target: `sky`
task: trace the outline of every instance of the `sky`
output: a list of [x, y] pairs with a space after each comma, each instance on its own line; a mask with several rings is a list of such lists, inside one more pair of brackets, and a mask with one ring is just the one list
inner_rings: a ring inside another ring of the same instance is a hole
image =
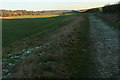
[[101, 7], [107, 4], [113, 4], [119, 1], [120, 0], [0, 0], [0, 9], [15, 10], [35, 10], [33, 11], [42, 10], [78, 10], [92, 8], [97, 7]]

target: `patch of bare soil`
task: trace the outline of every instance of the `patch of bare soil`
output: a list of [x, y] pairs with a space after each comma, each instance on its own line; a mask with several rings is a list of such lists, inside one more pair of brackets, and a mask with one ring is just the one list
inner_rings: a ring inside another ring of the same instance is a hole
[[[118, 48], [119, 50], [118, 43], [118, 30], [113, 29], [111, 26], [107, 25], [107, 23], [103, 22], [101, 19], [94, 16], [89, 16], [90, 24], [90, 39], [91, 43], [89, 44], [91, 44], [90, 49], [90, 53], [92, 57], [94, 65], [92, 67], [94, 68], [90, 70], [92, 70], [92, 74], [93, 73], [95, 74], [90, 77], [99, 78], [117, 78], [118, 76], [119, 69], [118, 64]], [[96, 72], [95, 70], [96, 67]]]

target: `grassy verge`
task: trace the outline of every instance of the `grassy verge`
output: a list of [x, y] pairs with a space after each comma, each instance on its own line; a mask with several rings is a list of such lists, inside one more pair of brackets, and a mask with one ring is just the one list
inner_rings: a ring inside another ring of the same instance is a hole
[[88, 25], [89, 27], [89, 22], [87, 17], [86, 16], [84, 20], [80, 22], [80, 28], [78, 28], [76, 35], [77, 35], [77, 39], [78, 39], [77, 43], [72, 44], [69, 50], [69, 58], [66, 63], [68, 63], [70, 69], [73, 75], [71, 76], [74, 78], [85, 78], [89, 76], [89, 66], [90, 62], [89, 64], [90, 56], [88, 51], [89, 41], [89, 37], [88, 33], [89, 35], [88, 31], [89, 33], [89, 29]]

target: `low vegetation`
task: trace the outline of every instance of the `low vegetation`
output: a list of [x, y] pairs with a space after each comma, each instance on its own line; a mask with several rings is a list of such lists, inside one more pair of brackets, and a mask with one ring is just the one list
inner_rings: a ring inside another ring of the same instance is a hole
[[[101, 8], [97, 8], [79, 11], [73, 10], [72, 12], [66, 11], [50, 11], [42, 12], [36, 11], [38, 12], [30, 11], [32, 12], [26, 11], [8, 11], [4, 10], [2, 11], [6, 13], [3, 15], [1, 15], [3, 19], [2, 21], [3, 25], [3, 53], [2, 57], [3, 61], [3, 78], [89, 78], [91, 75], [94, 76], [99, 67], [95, 65], [95, 67], [92, 63], [96, 61], [91, 60], [91, 55], [94, 55], [93, 54], [89, 52], [90, 43], [94, 45], [95, 42], [89, 42], [89, 36], [91, 36], [89, 31], [94, 29], [89, 29], [89, 27], [91, 27], [89, 23], [89, 19], [96, 21], [95, 26], [96, 27], [100, 27], [96, 24], [102, 25], [96, 20], [98, 19], [94, 17], [88, 19], [88, 16], [97, 16], [103, 19], [104, 20], [100, 20], [102, 24], [104, 22], [103, 21], [107, 21], [110, 25], [115, 26], [116, 29], [117, 27], [117, 23], [119, 23], [119, 19], [115, 16], [120, 12], [117, 11], [119, 3], [118, 4], [106, 6]], [[110, 17], [112, 9], [112, 12], [115, 7], [114, 17]], [[99, 30], [99, 34], [95, 34], [97, 36], [102, 33]], [[105, 31], [104, 26], [101, 30]], [[103, 74], [103, 78], [107, 76]], [[91, 31], [96, 33], [98, 32], [96, 31]], [[111, 30], [112, 32], [112, 28], [110, 28]]]
[[[3, 73], [4, 77], [25, 78], [70, 78], [79, 78], [88, 77], [89, 75], [89, 62], [90, 60], [88, 50], [88, 27], [89, 23], [87, 18], [83, 16], [78, 15], [74, 15], [72, 16], [68, 16], [52, 18], [47, 21], [48, 22], [50, 21], [49, 25], [47, 26], [50, 26], [44, 29], [48, 31], [46, 31], [45, 34], [39, 35], [41, 34], [36, 33], [37, 35], [33, 37], [24, 38], [24, 40], [16, 43], [14, 43], [10, 46], [6, 46], [3, 51], [4, 52], [3, 59], [4, 57], [3, 70], [4, 70]], [[55, 21], [53, 20], [56, 20], [53, 25], [50, 25], [51, 21]], [[46, 20], [44, 19], [33, 19], [36, 20]]]
[[[55, 17], [47, 18], [42, 18], [26, 19], [11, 19], [7, 20], [9, 19], [4, 19], [2, 20], [3, 26], [3, 36], [4, 34], [3, 39], [3, 47], [7, 46], [11, 43], [16, 41], [20, 41], [22, 39], [26, 37], [34, 36], [38, 34], [41, 35], [50, 31], [52, 31], [56, 30], [56, 29], [61, 27], [67, 24], [72, 21], [74, 20], [71, 18], [67, 21], [66, 18], [71, 17], [71, 15], [66, 16], [62, 15], [64, 16]], [[62, 22], [66, 21], [65, 22], [65, 23]]]

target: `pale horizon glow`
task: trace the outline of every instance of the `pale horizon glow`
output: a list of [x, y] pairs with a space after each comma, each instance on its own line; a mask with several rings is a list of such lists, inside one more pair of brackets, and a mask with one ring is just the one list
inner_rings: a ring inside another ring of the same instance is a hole
[[13, 10], [35, 10], [33, 11], [40, 10], [38, 11], [43, 10], [76, 10], [87, 9], [97, 7], [101, 7], [107, 4], [113, 4], [119, 2], [119, 0], [98, 0], [100, 1], [96, 0], [58, 0], [60, 1], [56, 0], [0, 0], [0, 9]]

